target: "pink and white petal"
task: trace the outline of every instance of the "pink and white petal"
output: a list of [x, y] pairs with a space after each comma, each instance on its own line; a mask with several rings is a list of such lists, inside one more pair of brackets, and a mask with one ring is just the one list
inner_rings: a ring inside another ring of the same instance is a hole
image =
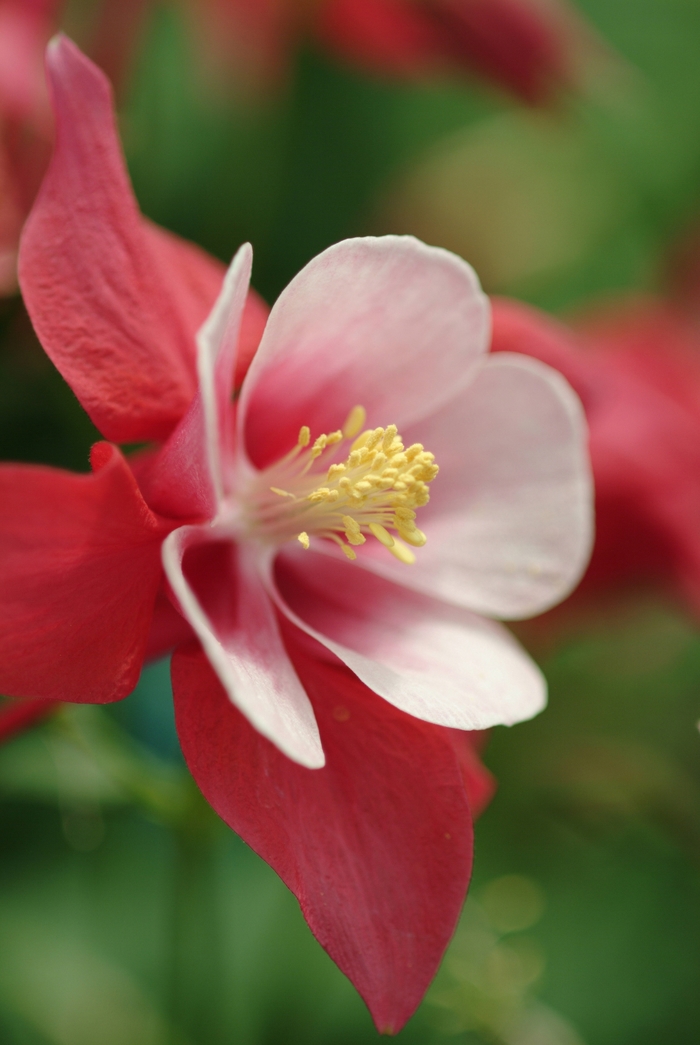
[[218, 508], [225, 494], [224, 477], [231, 467], [233, 448], [232, 444], [233, 430], [231, 401], [242, 320], [249, 288], [252, 263], [252, 248], [247, 242], [236, 253], [228, 270], [221, 293], [204, 325], [197, 335], [199, 395], [202, 401], [208, 471], [211, 476]]
[[248, 293], [241, 323], [234, 378], [234, 391], [240, 391], [241, 386], [260, 343], [270, 312], [270, 308], [260, 295], [251, 287]]
[[[56, 122], [56, 142], [52, 161], [22, 237], [19, 267], [23, 296], [41, 343], [102, 433], [117, 443], [165, 438], [187, 409], [196, 389], [192, 322], [194, 315], [192, 280], [183, 278], [182, 250], [173, 264], [174, 249], [143, 222], [130, 186], [115, 126], [110, 85], [102, 73], [65, 37], [57, 37], [47, 50], [47, 68]], [[212, 277], [209, 261], [202, 279], [209, 286]]]
[[351, 563], [300, 549], [282, 552], [277, 559], [274, 579], [268, 580], [281, 609], [292, 622], [331, 651], [377, 694], [403, 711], [425, 721], [462, 730], [481, 730], [497, 724], [511, 724], [533, 717], [546, 703], [546, 685], [539, 670], [504, 627], [464, 609], [402, 588]]
[[173, 684], [177, 726], [185, 758], [198, 785], [213, 808], [272, 867], [295, 894], [312, 932], [365, 999], [379, 1032], [396, 1033], [415, 1010], [434, 975], [458, 919], [471, 873], [472, 825], [461, 772], [448, 732], [402, 714], [369, 691], [342, 666], [319, 662], [294, 649], [293, 641], [289, 650], [316, 712], [327, 757], [326, 766], [312, 773], [285, 758], [250, 726], [229, 702], [201, 652], [191, 647], [177, 651], [173, 659]]
[[441, 472], [431, 485], [431, 503], [420, 510], [418, 523], [429, 539], [417, 552], [414, 566], [401, 565], [374, 542], [363, 547], [356, 562], [403, 585], [491, 617], [517, 619], [537, 615], [563, 599], [578, 583], [588, 562], [593, 542], [593, 488], [585, 418], [579, 399], [561, 375], [543, 363], [517, 354], [499, 353], [482, 361], [473, 381], [445, 410], [404, 433], [407, 440], [421, 442], [434, 453]]
[[341, 428], [353, 405], [365, 406], [369, 426], [397, 424], [399, 428], [439, 410], [468, 381], [471, 368], [487, 350], [490, 325], [489, 304], [472, 269], [463, 260], [445, 250], [430, 247], [411, 237], [386, 236], [344, 240], [317, 256], [295, 277], [273, 306], [261, 344], [242, 389], [240, 418], [248, 456], [258, 469], [278, 459], [295, 444], [301, 425], [310, 425], [313, 436]]
[[210, 526], [189, 526], [175, 530], [163, 544], [163, 563], [166, 575], [184, 616], [193, 629], [228, 696], [258, 731], [269, 739], [289, 758], [309, 768], [318, 768], [324, 764], [324, 757], [311, 704], [292, 666], [283, 644], [274, 608], [258, 575], [258, 564], [251, 549], [226, 539], [218, 539]]
[[140, 473], [139, 480], [148, 502], [159, 512], [177, 518], [212, 518], [217, 515], [224, 495], [224, 478], [231, 471], [233, 450], [232, 441], [234, 430], [231, 400], [237, 352], [249, 286], [252, 257], [251, 245], [245, 244], [236, 254], [227, 272], [219, 297], [197, 336], [199, 389], [185, 415], [161, 450]]
[[136, 685], [144, 658], [156, 595], [161, 581], [160, 544], [167, 531], [146, 506], [124, 459], [116, 448], [103, 443], [93, 451], [94, 475], [78, 475], [38, 466], [4, 465], [0, 473], [0, 690], [7, 695], [79, 702], [103, 703], [124, 698]]

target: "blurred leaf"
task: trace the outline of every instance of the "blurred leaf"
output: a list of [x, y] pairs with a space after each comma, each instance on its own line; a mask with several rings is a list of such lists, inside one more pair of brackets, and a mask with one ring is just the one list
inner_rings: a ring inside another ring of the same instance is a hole
[[63, 807], [124, 804], [135, 802], [149, 813], [167, 822], [184, 818], [193, 804], [194, 786], [184, 768], [165, 762], [134, 741], [113, 722], [103, 708], [86, 705], [64, 705], [62, 709], [39, 729], [27, 733], [0, 747], [0, 791], [5, 798], [46, 801]]
[[471, 261], [488, 291], [502, 291], [517, 284], [542, 282], [586, 258], [624, 218], [627, 202], [624, 190], [576, 125], [541, 114], [515, 113], [500, 116], [457, 134], [442, 144], [388, 193], [380, 223], [383, 230], [399, 233], [408, 230], [426, 241], [444, 246]]
[[45, 924], [34, 918], [0, 908], [0, 933], [4, 942], [0, 958], [0, 1004], [20, 1015], [55, 1045], [185, 1045], [184, 1039], [173, 1033], [150, 999], [127, 973], [95, 951], [73, 939], [57, 937]]

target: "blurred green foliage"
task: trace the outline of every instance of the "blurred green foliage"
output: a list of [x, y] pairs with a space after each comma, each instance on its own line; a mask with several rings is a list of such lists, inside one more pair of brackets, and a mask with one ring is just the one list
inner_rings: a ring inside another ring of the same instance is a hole
[[[552, 690], [549, 710], [529, 724], [494, 731], [486, 759], [500, 781], [498, 796], [477, 826], [474, 882], [460, 927], [426, 1002], [399, 1037], [409, 1045], [655, 1045], [661, 1040], [687, 1045], [696, 1042], [700, 1008], [696, 980], [700, 934], [700, 789], [695, 722], [700, 684], [700, 636], [679, 614], [646, 598], [611, 607], [609, 619], [593, 622], [543, 659]], [[146, 669], [138, 689], [119, 709], [65, 708], [57, 717], [0, 749], [0, 812], [4, 853], [0, 871], [1, 964], [0, 1025], [12, 1045], [160, 1045], [168, 1042], [251, 1045], [353, 1045], [377, 1039], [361, 1000], [312, 938], [291, 895], [270, 869], [220, 823], [199, 795], [172, 745], [172, 712], [162, 664]]]
[[[149, 26], [120, 119], [138, 199], [148, 215], [227, 260], [245, 237], [255, 245], [254, 283], [270, 301], [308, 258], [343, 236], [366, 232], [407, 231], [458, 250], [481, 270], [488, 290], [513, 293], [556, 311], [582, 305], [595, 293], [662, 287], [667, 247], [700, 210], [700, 6], [693, 0], [586, 0], [579, 5], [622, 59], [593, 77], [584, 95], [545, 115], [513, 110], [500, 98], [461, 84], [405, 85], [369, 78], [307, 48], [298, 55], [283, 88], [255, 101], [215, 94], [200, 81], [187, 32], [172, 9], [158, 9]], [[412, 1045], [696, 1045], [700, 1021], [700, 738], [695, 727], [700, 700], [700, 633], [679, 611], [642, 594], [613, 603], [553, 644], [531, 629], [522, 634], [539, 654], [551, 687], [551, 707], [533, 722], [494, 733], [486, 758], [499, 780], [499, 793], [477, 827], [474, 883], [460, 928], [427, 1000], [399, 1038]], [[377, 1039], [363, 1004], [310, 935], [291, 896], [271, 871], [221, 824], [199, 796], [180, 758], [172, 717], [166, 664], [146, 668], [136, 693], [116, 709], [71, 708], [0, 749], [0, 1042], [17, 1045], [354, 1045]], [[0, 456], [84, 469], [95, 430], [41, 352], [18, 299], [0, 305]]]

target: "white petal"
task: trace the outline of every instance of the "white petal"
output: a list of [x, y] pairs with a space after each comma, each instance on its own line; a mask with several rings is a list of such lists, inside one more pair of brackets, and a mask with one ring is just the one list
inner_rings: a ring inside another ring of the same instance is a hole
[[252, 247], [246, 243], [236, 253], [226, 274], [220, 294], [210, 314], [197, 335], [197, 367], [205, 435], [206, 454], [217, 503], [221, 503], [224, 491], [225, 456], [232, 451], [227, 442], [231, 428], [228, 415], [232, 392], [238, 340], [250, 279], [252, 264]]
[[[166, 574], [184, 615], [194, 629], [211, 664], [229, 697], [256, 729], [293, 760], [309, 768], [320, 768], [325, 761], [312, 707], [284, 649], [272, 604], [260, 580], [256, 563], [250, 548], [216, 540], [216, 533], [209, 526], [180, 528], [169, 535], [163, 546], [163, 562]], [[183, 569], [183, 558], [188, 551], [206, 555], [217, 554], [216, 563], [208, 562], [199, 572], [194, 568], [195, 581], [191, 584]]]
[[416, 717], [439, 725], [468, 730], [483, 729], [498, 724], [510, 724], [529, 718], [541, 710], [546, 701], [546, 685], [539, 670], [502, 625], [418, 593], [406, 591], [387, 580], [357, 569], [355, 564], [300, 550], [285, 551], [278, 559], [275, 577], [267, 579], [277, 601], [290, 620], [341, 659], [367, 686], [396, 707]]
[[340, 428], [354, 405], [366, 407], [368, 426], [404, 425], [437, 410], [468, 380], [471, 367], [487, 350], [490, 327], [490, 306], [472, 269], [461, 259], [445, 250], [429, 247], [409, 236], [343, 240], [311, 261], [288, 286], [273, 307], [262, 341], [243, 385], [239, 421], [244, 426], [248, 455], [258, 468], [271, 463], [295, 445], [300, 426], [309, 425], [314, 436]]
[[423, 442], [435, 455], [441, 471], [431, 485], [431, 503], [419, 511], [417, 523], [429, 538], [425, 547], [417, 549], [415, 565], [404, 566], [370, 543], [361, 549], [357, 563], [407, 586], [486, 615], [515, 620], [539, 614], [564, 598], [576, 586], [588, 563], [593, 541], [593, 486], [587, 443], [587, 426], [579, 399], [561, 375], [543, 363], [520, 355], [500, 353], [483, 360], [472, 383], [444, 410], [406, 432], [406, 440]]

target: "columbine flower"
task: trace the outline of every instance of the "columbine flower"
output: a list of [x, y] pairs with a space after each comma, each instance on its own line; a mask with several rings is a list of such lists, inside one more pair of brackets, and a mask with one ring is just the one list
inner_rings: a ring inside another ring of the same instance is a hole
[[[125, 696], [135, 684], [153, 630], [181, 622], [172, 671], [178, 729], [189, 766], [210, 804], [274, 867], [296, 894], [314, 934], [360, 990], [382, 1030], [397, 1030], [417, 1006], [455, 926], [470, 873], [474, 748], [463, 731], [531, 717], [545, 701], [542, 676], [501, 625], [476, 614], [515, 616], [535, 613], [562, 597], [577, 580], [589, 552], [591, 497], [584, 429], [578, 401], [560, 376], [541, 364], [514, 357], [488, 358], [489, 307], [471, 268], [455, 256], [402, 237], [348, 240], [322, 253], [297, 276], [275, 304], [237, 400], [232, 400], [251, 263], [250, 247], [240, 249], [195, 343], [193, 328], [213, 279], [210, 261], [144, 224], [135, 207], [118, 151], [105, 79], [69, 42], [60, 39], [50, 49], [49, 68], [57, 120], [57, 150], [23, 238], [20, 272], [26, 303], [42, 343], [102, 432], [114, 441], [151, 440], [161, 444], [129, 465], [116, 446], [104, 442], [93, 448], [91, 477], [16, 465], [0, 470], [4, 509], [0, 531], [0, 688], [13, 695], [102, 702]], [[164, 566], [171, 601], [160, 598]]]

